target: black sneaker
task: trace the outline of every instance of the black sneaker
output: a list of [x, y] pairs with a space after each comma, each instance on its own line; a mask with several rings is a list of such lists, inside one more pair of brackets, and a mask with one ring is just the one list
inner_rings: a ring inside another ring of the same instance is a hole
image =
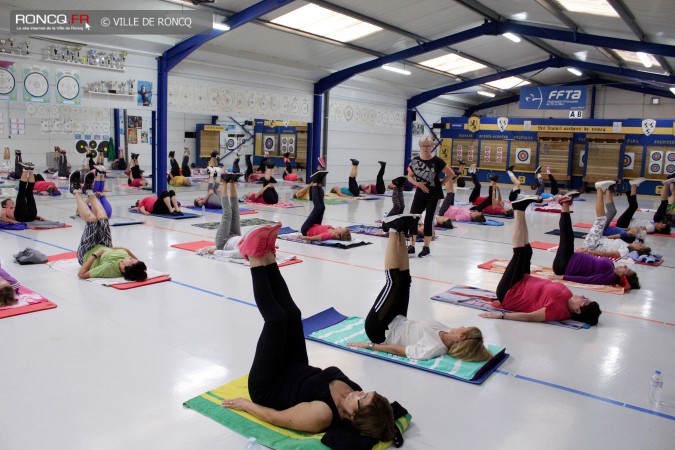
[[272, 161], [267, 161], [265, 164], [265, 165], [267, 169], [271, 169], [275, 168], [275, 163]]
[[170, 159], [174, 159], [175, 157], [175, 151], [170, 151], [168, 154], [168, 155]]
[[95, 179], [95, 171], [89, 171], [91, 172], [87, 172], [84, 178], [84, 182], [82, 188], [83, 192], [88, 195], [89, 191], [93, 191], [93, 186]]
[[407, 232], [410, 228], [412, 224], [415, 220], [419, 218], [419, 215], [409, 214], [402, 214], [398, 215], [392, 215], [384, 218], [382, 227], [384, 231], [394, 230], [398, 232]]
[[497, 182], [498, 180], [498, 175], [494, 174], [492, 175], [490, 175], [489, 178], [490, 181]]
[[358, 161], [360, 160], [354, 159], [350, 159], [350, 160], [354, 166], [358, 166], [360, 162]]
[[175, 215], [179, 216], [183, 216], [184, 215], [182, 211], [181, 210], [177, 210], [173, 212], [175, 212]]
[[283, 154], [284, 158], [288, 158], [290, 157], [290, 153], [288, 152], [286, 152]]
[[242, 173], [233, 173], [231, 174], [230, 175], [230, 182], [238, 182], [236, 181], [245, 174]]
[[404, 186], [407, 179], [407, 177], [405, 176], [401, 176], [392, 180], [392, 184], [398, 188], [400, 188]]
[[423, 246], [423, 247], [422, 251], [418, 254], [419, 259], [430, 255], [430, 248], [427, 246]]
[[221, 181], [225, 183], [231, 182], [232, 178], [232, 174], [228, 172], [224, 172], [226, 173], [221, 174]]
[[383, 166], [385, 166], [387, 163], [384, 161], [378, 161], [379, 164]]
[[515, 165], [510, 165], [512, 166], [509, 166], [507, 170], [513, 172], [514, 172], [515, 168]]
[[219, 156], [219, 152], [215, 151], [214, 151], [209, 155], [213, 158], [217, 158]]
[[541, 172], [542, 167], [540, 166], [538, 166], [535, 170], [534, 174], [535, 176]]
[[462, 160], [463, 159], [457, 158], [457, 160], [458, 164], [462, 166], [467, 164]]
[[70, 176], [69, 180], [70, 186], [69, 191], [73, 194], [77, 193], [81, 193], [81, 185], [80, 180], [81, 176], [79, 171], [74, 171]]
[[320, 170], [312, 174], [310, 178], [310, 182], [320, 184], [327, 175], [330, 172], [322, 170]]
[[21, 167], [26, 170], [31, 171], [34, 169], [34, 164], [30, 162], [25, 162], [21, 161], [17, 164]]
[[15, 155], [20, 156], [21, 154], [21, 150], [17, 150], [19, 149], [15, 150]]
[[414, 255], [415, 253], [415, 249], [414, 245], [409, 245], [408, 248], [408, 254], [410, 255]]
[[512, 202], [511, 203], [513, 210], [525, 211], [528, 206], [532, 203], [539, 202], [542, 198], [538, 196], [533, 195], [529, 196], [525, 196]]

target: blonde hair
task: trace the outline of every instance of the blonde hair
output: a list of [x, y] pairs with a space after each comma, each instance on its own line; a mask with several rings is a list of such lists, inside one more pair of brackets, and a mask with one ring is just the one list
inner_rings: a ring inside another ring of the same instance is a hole
[[350, 230], [345, 228], [345, 230], [341, 233], [340, 234], [340, 240], [345, 241], [351, 241], [351, 235]]
[[451, 346], [448, 352], [449, 355], [457, 359], [470, 362], [483, 361], [489, 359], [493, 356], [484, 345], [481, 331], [476, 327], [469, 327], [463, 336], [466, 338]]
[[424, 137], [419, 139], [418, 144], [421, 148], [422, 147], [424, 143], [428, 141], [431, 145], [433, 145], [433, 141], [428, 137]]
[[374, 438], [386, 442], [394, 440], [396, 433], [396, 426], [394, 420], [392, 407], [387, 399], [376, 392], [374, 392], [372, 400], [368, 405], [363, 406], [361, 410], [356, 413], [353, 418], [353, 424], [356, 429], [361, 435]]

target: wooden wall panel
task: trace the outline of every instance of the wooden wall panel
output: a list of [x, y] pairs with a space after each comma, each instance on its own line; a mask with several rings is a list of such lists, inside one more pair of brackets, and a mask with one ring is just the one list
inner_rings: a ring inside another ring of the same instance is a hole
[[603, 180], [616, 180], [618, 177], [619, 160], [621, 143], [596, 143], [592, 142], [588, 144], [588, 162], [585, 180], [587, 182], [595, 182]]
[[583, 164], [580, 164], [581, 154], [586, 148], [586, 144], [574, 144], [574, 153], [572, 167], [572, 176], [583, 176]]
[[200, 130], [200, 147], [199, 151], [200, 157], [205, 158], [210, 158], [210, 156], [213, 151], [220, 152], [220, 131], [210, 131]]
[[[478, 162], [478, 140], [476, 139], [466, 140], [468, 139], [453, 139], [452, 148], [452, 167], [460, 165], [457, 160], [459, 151], [461, 148], [461, 157], [466, 164], [470, 165]], [[469, 160], [469, 154], [472, 152], [473, 157]]]
[[569, 140], [556, 141], [544, 140], [540, 140], [539, 145], [539, 165], [543, 168], [550, 166], [552, 173], [558, 181], [566, 181], [570, 178], [567, 172], [568, 170], [570, 142]]
[[480, 162], [479, 166], [484, 169], [501, 170], [505, 170], [507, 165], [506, 162], [507, 157], [508, 141], [500, 140], [481, 140], [480, 145], [481, 147]]

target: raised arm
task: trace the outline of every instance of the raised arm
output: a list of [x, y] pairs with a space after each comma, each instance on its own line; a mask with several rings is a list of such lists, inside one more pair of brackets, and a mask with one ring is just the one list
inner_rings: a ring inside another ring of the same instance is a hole
[[380, 344], [376, 344], [369, 342], [351, 342], [346, 345], [351, 347], [360, 348], [370, 348], [371, 350], [384, 352], [404, 357], [408, 357], [405, 351], [405, 346], [400, 345]]
[[329, 407], [325, 403], [317, 401], [300, 403], [288, 409], [281, 411], [259, 405], [247, 399], [240, 398], [222, 400], [221, 405], [227, 408], [244, 411], [267, 423], [278, 426], [298, 431], [313, 433], [318, 433], [324, 431], [330, 424], [332, 420], [332, 414]]

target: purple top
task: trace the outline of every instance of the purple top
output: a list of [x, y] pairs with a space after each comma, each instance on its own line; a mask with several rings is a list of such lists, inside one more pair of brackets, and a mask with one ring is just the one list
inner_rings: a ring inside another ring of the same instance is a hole
[[584, 253], [575, 252], [572, 256], [565, 271], [564, 280], [586, 284], [603, 285], [613, 285], [617, 284], [617, 279], [614, 270], [614, 265], [611, 259], [608, 258], [598, 257]]
[[3, 269], [0, 266], [0, 278], [6, 280], [14, 289], [17, 294], [20, 286], [20, 283], [8, 273]]

